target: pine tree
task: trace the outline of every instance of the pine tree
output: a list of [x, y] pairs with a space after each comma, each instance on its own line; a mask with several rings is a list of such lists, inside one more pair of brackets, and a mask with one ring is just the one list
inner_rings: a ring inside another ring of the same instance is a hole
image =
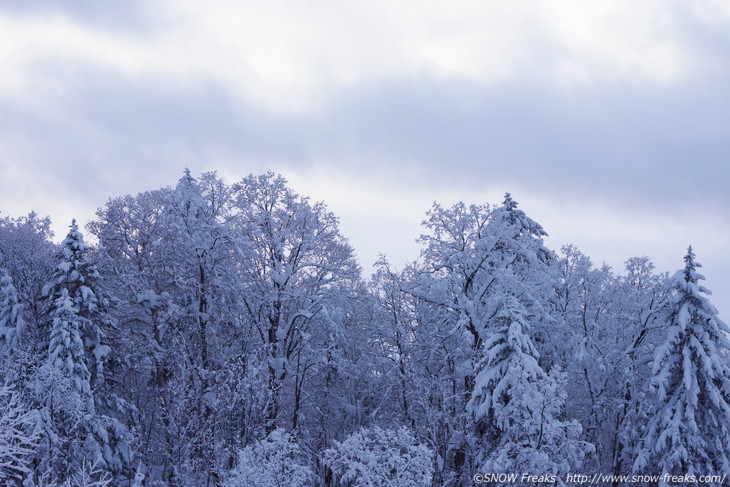
[[511, 369], [517, 367], [524, 372], [524, 379], [532, 382], [543, 379], [545, 374], [537, 362], [538, 354], [528, 334], [529, 326], [524, 314], [524, 309], [513, 296], [509, 296], [502, 302], [495, 319], [497, 324], [494, 332], [484, 345], [486, 355], [478, 365], [478, 373], [471, 399], [466, 406], [478, 422], [490, 422], [499, 429], [508, 425], [505, 419], [500, 419], [503, 407], [513, 402], [512, 391], [514, 385], [504, 381], [515, 379], [507, 374]]
[[530, 327], [526, 315], [526, 310], [514, 296], [508, 295], [501, 299], [496, 317], [496, 330], [485, 343], [485, 356], [478, 365], [474, 391], [467, 407], [478, 429], [477, 440], [482, 442], [481, 457], [484, 472], [536, 472], [557, 477], [580, 465], [586, 453], [592, 451], [592, 446], [578, 440], [582, 428], [576, 421], [564, 422], [559, 419], [565, 399], [563, 375], [559, 370], [547, 375], [538, 363], [538, 353], [529, 336]]
[[23, 306], [19, 301], [18, 295], [12, 279], [4, 269], [0, 278], [0, 356], [6, 354], [16, 343], [25, 326], [23, 314]]
[[94, 411], [93, 397], [91, 391], [90, 380], [91, 376], [86, 362], [82, 337], [82, 320], [79, 316], [68, 293], [67, 289], [63, 288], [59, 297], [53, 303], [53, 317], [48, 354], [49, 363], [57, 369], [62, 371], [72, 378], [76, 390], [87, 402], [87, 407], [90, 412]]
[[635, 457], [633, 468], [635, 472], [680, 475], [730, 474], [730, 368], [720, 352], [730, 349], [730, 342], [726, 336], [730, 329], [718, 316], [718, 312], [705, 296], [711, 293], [698, 282], [705, 278], [696, 271], [701, 265], [695, 261], [695, 256], [690, 246], [684, 259], [685, 267], [674, 275], [671, 282], [673, 292], [666, 302], [666, 314], [669, 325], [665, 342], [656, 351], [649, 388], [656, 395], [657, 403]]
[[556, 332], [556, 321], [550, 312], [552, 303], [557, 297], [555, 290], [558, 280], [557, 256], [544, 245], [543, 239], [547, 234], [541, 225], [527, 216], [510, 194], [506, 192], [503, 204], [493, 212], [486, 230], [491, 239], [488, 260], [491, 270], [492, 281], [489, 296], [504, 294], [512, 294], [525, 309], [525, 319], [529, 322], [531, 329], [531, 337], [540, 357], [540, 365], [547, 371], [557, 360], [556, 344], [551, 338]]
[[[97, 296], [95, 289], [99, 276], [95, 266], [87, 257], [87, 248], [74, 219], [69, 233], [62, 243], [57, 267], [52, 282], [45, 288], [50, 304], [51, 319], [46, 363], [40, 370], [38, 394], [46, 394], [45, 405], [47, 422], [44, 452], [47, 457], [41, 461], [42, 468], [51, 467], [58, 478], [63, 479], [89, 462], [114, 473], [119, 473], [130, 458], [125, 429], [118, 420], [106, 415], [110, 403], [118, 402], [106, 391], [105, 367], [111, 347], [103, 343], [105, 336], [104, 328], [111, 324], [105, 312], [105, 301]], [[68, 380], [72, 385], [69, 391], [63, 384]], [[60, 456], [59, 448], [66, 449]]]
[[[95, 265], [87, 259], [87, 247], [74, 218], [68, 234], [62, 243], [57, 267], [50, 285], [45, 288], [51, 303], [51, 314], [55, 317], [60, 313], [74, 313], [77, 317], [80, 336], [82, 340], [84, 352], [83, 357], [90, 375], [88, 380], [90, 385], [96, 381], [103, 383], [104, 365], [110, 350], [108, 346], [103, 344], [104, 334], [103, 327], [109, 325], [107, 316], [104, 309], [104, 302], [98, 298], [95, 289], [97, 282], [100, 277]], [[64, 294], [71, 302], [65, 303]]]

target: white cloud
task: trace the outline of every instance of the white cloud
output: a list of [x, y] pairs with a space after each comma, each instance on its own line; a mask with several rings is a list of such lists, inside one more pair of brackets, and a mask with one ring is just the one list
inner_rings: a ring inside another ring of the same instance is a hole
[[[302, 111], [318, 106], [331, 89], [374, 80], [423, 74], [479, 80], [485, 82], [535, 78], [567, 84], [606, 80], [665, 82], [679, 79], [697, 67], [678, 23], [679, 7], [663, 1], [574, 2], [565, 0], [546, 2], [449, 1], [404, 2], [355, 0], [346, 2], [306, 1], [202, 2], [171, 0], [145, 4], [151, 26], [148, 32], [125, 35], [105, 31], [57, 14], [30, 16], [0, 15], [0, 97], [63, 95], [63, 80], [51, 80], [41, 67], [54, 62], [66, 67], [95, 65], [141, 82], [190, 88], [200, 82], [216, 81], [238, 96], [260, 102], [273, 111]], [[707, 1], [698, 3], [697, 16], [705, 20], [724, 8], [721, 3]]]
[[[651, 160], [651, 168], [636, 177], [643, 188], [654, 180], [640, 175], [663, 170], [665, 145], [678, 153], [678, 160], [699, 152], [710, 166], [725, 146], [703, 144], [688, 124], [660, 123], [661, 134], [641, 129], [672, 118], [652, 103], [633, 105], [634, 99], [608, 96], [593, 87], [641, 85], [636, 98], [660, 85], [675, 84], [679, 109], [692, 102], [682, 81], [713, 74], [715, 86], [724, 86], [716, 68], [727, 65], [724, 48], [710, 44], [727, 29], [730, 10], [724, 2], [709, 0], [691, 3], [659, 1], [471, 1], [467, 0], [403, 2], [390, 0], [224, 1], [162, 0], [142, 3], [146, 25], [140, 30], [108, 29], [59, 11], [0, 15], [0, 109], [12, 105], [14, 113], [0, 113], [5, 122], [0, 141], [2, 211], [15, 216], [33, 209], [52, 216], [62, 230], [72, 215], [85, 221], [106, 197], [175, 182], [170, 170], [234, 167], [228, 160], [237, 157], [247, 173], [267, 166], [284, 172], [298, 191], [324, 201], [341, 217], [343, 233], [351, 238], [366, 267], [384, 250], [397, 265], [417, 256], [421, 220], [433, 201], [501, 202], [503, 190], [511, 189], [526, 210], [551, 231], [551, 246], [572, 241], [593, 257], [618, 267], [628, 255], [647, 253], [664, 269], [678, 267], [687, 242], [698, 241], [698, 256], [715, 273], [728, 240], [727, 225], [698, 220], [677, 223], [677, 215], [635, 217], [624, 205], [573, 208], [576, 201], [597, 188], [605, 195], [620, 192], [615, 174], [629, 173], [635, 160]], [[68, 174], [47, 166], [67, 162], [81, 166], [95, 160], [118, 167], [129, 162], [122, 191], [101, 168], [90, 168], [83, 182], [89, 194], [77, 194]], [[710, 142], [724, 140], [725, 115], [700, 106], [693, 114]], [[497, 86], [486, 102], [467, 93], [441, 106], [435, 98], [453, 95], [459, 88], [429, 89], [458, 79], [473, 87]], [[504, 160], [525, 164], [530, 191], [504, 187]], [[533, 189], [545, 186], [566, 195], [565, 205]], [[559, 100], [539, 106], [554, 84], [565, 88]], [[412, 85], [425, 93], [402, 103], [402, 87]], [[108, 89], [122, 100], [99, 108], [89, 105], [104, 99]], [[419, 165], [442, 168], [416, 177], [407, 174]], [[115, 85], [82, 78], [90, 73], [108, 75]], [[226, 93], [218, 98], [205, 96], [209, 83]], [[472, 178], [449, 178], [449, 171], [466, 171]], [[318, 160], [343, 157], [341, 168]], [[367, 86], [374, 86], [383, 97], [368, 97]], [[322, 110], [335, 92], [338, 105]], [[601, 172], [589, 164], [618, 165]], [[616, 98], [628, 109], [612, 112]], [[566, 186], [587, 181], [583, 192]], [[520, 83], [541, 88], [526, 94]], [[256, 119], [268, 110], [276, 114], [268, 120]], [[667, 169], [657, 179], [668, 182], [672, 176]], [[407, 161], [401, 172], [389, 166]], [[159, 94], [175, 93], [159, 104]], [[473, 102], [476, 108], [455, 113]]]
[[557, 74], [563, 82], [590, 81], [596, 79], [660, 82], [676, 80], [690, 69], [690, 58], [685, 51], [687, 47], [676, 24], [677, 9], [671, 8], [667, 2], [659, 1], [636, 2], [626, 1], [602, 2], [561, 2], [547, 3], [548, 24], [552, 35], [564, 52], [557, 61]]

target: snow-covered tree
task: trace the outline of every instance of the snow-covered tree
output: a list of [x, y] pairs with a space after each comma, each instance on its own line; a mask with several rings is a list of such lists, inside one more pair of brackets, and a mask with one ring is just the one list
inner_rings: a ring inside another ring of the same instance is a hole
[[174, 486], [186, 481], [203, 483], [217, 476], [216, 468], [223, 469], [241, 445], [249, 443], [261, 422], [265, 400], [256, 401], [264, 389], [258, 382], [260, 358], [251, 353], [254, 332], [244, 320], [229, 222], [233, 207], [228, 186], [214, 173], [206, 173], [195, 179], [187, 170], [175, 187], [112, 199], [96, 213], [98, 218], [88, 226], [99, 239], [99, 263], [105, 275], [105, 289], [117, 305], [111, 310], [120, 328], [116, 349], [125, 360], [123, 371], [119, 378], [125, 398], [138, 406], [131, 414], [131, 427], [147, 433], [139, 438], [139, 455], [152, 470], [160, 469], [162, 479]]
[[[457, 204], [447, 210], [436, 203], [428, 213], [424, 224], [430, 233], [421, 237], [421, 242], [426, 245], [417, 272], [420, 276], [406, 292], [431, 304], [433, 316], [441, 315], [440, 334], [457, 335], [459, 343], [451, 344], [443, 359], [453, 364], [452, 405], [456, 411], [466, 412], [466, 402], [472, 398], [477, 365], [484, 354], [483, 343], [491, 337], [501, 297], [511, 295], [526, 309], [525, 316], [538, 340], [535, 345], [546, 350], [541, 359], [549, 363], [554, 362], [550, 339], [554, 321], [549, 312], [557, 279], [553, 269], [556, 256], [543, 245], [544, 229], [521, 210], [508, 192], [501, 206]], [[477, 456], [472, 450], [479, 441], [473, 441], [473, 435], [480, 430], [472, 425], [469, 418], [465, 417], [451, 430], [453, 458], [449, 461], [465, 483], [475, 467], [467, 465], [466, 461]]]
[[656, 350], [649, 387], [656, 397], [656, 406], [650, 417], [633, 463], [634, 472], [680, 475], [730, 474], [730, 371], [725, 354], [730, 347], [728, 336], [730, 329], [718, 316], [718, 312], [706, 296], [711, 293], [699, 283], [704, 277], [696, 271], [700, 267], [690, 246], [684, 258], [685, 267], [674, 275], [671, 281], [672, 292], [665, 304], [666, 318], [669, 324], [665, 342]]
[[625, 263], [626, 274], [618, 278], [611, 290], [614, 297], [608, 320], [604, 320], [604, 330], [598, 330], [603, 339], [600, 346], [604, 351], [601, 366], [592, 368], [603, 375], [604, 388], [595, 392], [603, 398], [604, 408], [601, 415], [604, 419], [603, 427], [604, 437], [594, 442], [603, 446], [602, 451], [606, 459], [606, 453], [610, 451], [612, 468], [616, 474], [626, 474], [631, 470], [636, 446], [640, 440], [652, 401], [647, 396], [647, 384], [651, 376], [651, 360], [656, 349], [662, 342], [666, 333], [667, 323], [662, 317], [662, 305], [669, 292], [668, 282], [670, 277], [668, 273], [655, 274], [654, 265], [648, 257], [631, 257]]
[[592, 446], [579, 440], [581, 429], [579, 423], [560, 421], [566, 396], [561, 373], [546, 374], [538, 363], [538, 353], [530, 339], [525, 307], [514, 297], [508, 294], [500, 303], [495, 319], [495, 331], [485, 343], [485, 355], [479, 365], [473, 395], [467, 406], [480, 432], [477, 441], [484, 443], [480, 449], [480, 460], [486, 472], [535, 472], [557, 476], [580, 466], [586, 453], [592, 450]]
[[[415, 359], [415, 330], [416, 326], [411, 305], [411, 296], [400, 291], [401, 277], [392, 271], [384, 257], [377, 262], [377, 270], [371, 281], [371, 288], [378, 298], [372, 328], [368, 330], [368, 335], [380, 351], [382, 357], [380, 373], [386, 384], [380, 386], [387, 391], [382, 400], [388, 403], [390, 414], [395, 414], [397, 419], [415, 428], [417, 403], [426, 402], [419, 395], [413, 382], [417, 375]], [[380, 368], [374, 364], [372, 368]]]
[[472, 337], [454, 323], [454, 311], [431, 298], [440, 296], [438, 286], [443, 283], [440, 279], [431, 279], [423, 265], [416, 263], [408, 266], [401, 272], [394, 272], [386, 260], [381, 259], [372, 282], [372, 292], [377, 293], [378, 301], [374, 316], [368, 319], [365, 339], [359, 342], [377, 345], [373, 351], [368, 350], [367, 356], [375, 355], [377, 359], [370, 367], [374, 372], [368, 382], [376, 408], [371, 415], [376, 413], [381, 425], [406, 425], [433, 450], [434, 464], [434, 484], [446, 486], [460, 485], [467, 481], [471, 467], [470, 427], [465, 408], [467, 383], [472, 373]]
[[[496, 326], [493, 333], [484, 344], [485, 356], [478, 365], [478, 372], [473, 393], [466, 407], [478, 422], [486, 419], [499, 429], [503, 429], [510, 424], [509, 418], [502, 418], [502, 411], [504, 407], [512, 404], [520, 398], [514, 396], [513, 390], [514, 386], [509, 380], [525, 378], [530, 382], [545, 379], [545, 374], [537, 362], [538, 354], [529, 335], [529, 325], [526, 320], [524, 307], [510, 294], [500, 303], [495, 319]], [[518, 368], [519, 374], [509, 374], [512, 368]]]
[[32, 478], [23, 483], [23, 487], [108, 487], [112, 484], [113, 478], [106, 472], [99, 468], [98, 462], [91, 464], [84, 461], [78, 471], [73, 472], [68, 479], [60, 483], [53, 479], [53, 475], [51, 471], [44, 472], [37, 481]]
[[353, 487], [419, 487], [431, 484], [433, 473], [433, 453], [426, 445], [418, 443], [408, 428], [404, 427], [397, 429], [382, 429], [378, 427], [361, 429], [342, 442], [335, 442], [334, 447], [324, 452], [324, 461], [332, 470], [335, 476], [342, 482]]
[[[530, 324], [533, 342], [539, 352], [541, 364], [544, 368], [550, 368], [558, 359], [557, 344], [551, 339], [559, 330], [551, 309], [556, 298], [554, 290], [558, 281], [557, 272], [557, 257], [553, 252], [545, 247], [543, 239], [547, 234], [541, 225], [527, 216], [510, 194], [506, 193], [502, 206], [498, 207], [490, 217], [490, 221], [486, 229], [491, 241], [489, 263], [491, 270], [490, 288], [486, 293], [487, 298], [494, 304], [491, 310], [496, 310], [501, 302], [501, 296], [512, 295], [524, 309], [526, 321]], [[486, 330], [486, 336], [490, 334], [491, 330]]]
[[[623, 272], [595, 265], [573, 245], [564, 247], [560, 259], [544, 245], [545, 230], [523, 212], [508, 193], [501, 205], [434, 205], [427, 214], [420, 258], [397, 271], [383, 257], [370, 283], [363, 283], [354, 253], [327, 207], [296, 193], [277, 174], [251, 175], [230, 186], [212, 172], [194, 178], [187, 170], [175, 185], [148, 192], [110, 199], [88, 226], [100, 245], [87, 248], [75, 223], [61, 245], [52, 244], [49, 219], [0, 217], [0, 299], [0, 383], [13, 384], [12, 401], [0, 388], [0, 470], [0, 483], [28, 487], [67, 487], [83, 485], [163, 485], [173, 487], [267, 485], [426, 485], [454, 487], [471, 484], [474, 472], [527, 472], [557, 477], [569, 471], [704, 473], [727, 473], [728, 386], [726, 330], [701, 288], [693, 255], [670, 289], [647, 257], [630, 257]], [[32, 434], [31, 414], [38, 418], [38, 436]], [[651, 356], [659, 349], [652, 372]]]
[[163, 216], [165, 227], [166, 262], [172, 279], [171, 297], [178, 310], [175, 317], [177, 335], [170, 343], [177, 354], [184, 356], [185, 360], [175, 359], [174, 375], [170, 379], [170, 387], [177, 395], [176, 406], [163, 408], [164, 414], [171, 414], [169, 420], [181, 426], [175, 443], [186, 447], [177, 453], [186, 459], [180, 471], [181, 476], [192, 478], [197, 475], [200, 483], [208, 483], [215, 475], [216, 454], [215, 448], [221, 441], [221, 435], [216, 426], [218, 422], [215, 412], [226, 398], [220, 394], [215, 370], [220, 368], [231, 345], [224, 341], [230, 336], [226, 327], [231, 320], [232, 303], [237, 299], [233, 256], [235, 252], [229, 230], [224, 224], [229, 217], [230, 205], [230, 189], [213, 173], [206, 173], [196, 180], [187, 168], [167, 200]]
[[512, 293], [529, 309], [531, 321], [551, 322], [544, 304], [551, 296], [545, 296], [552, 288], [554, 279], [549, 266], [555, 261], [555, 255], [544, 246], [542, 238], [546, 233], [540, 225], [519, 209], [508, 192], [502, 206], [493, 209], [488, 205], [470, 205], [468, 209], [462, 202], [447, 210], [435, 204], [424, 224], [431, 234], [422, 236], [421, 241], [427, 246], [422, 253], [425, 264], [424, 272], [438, 281], [432, 285], [432, 291], [416, 293], [452, 311], [455, 323], [470, 335], [472, 349], [478, 353], [484, 340], [490, 336], [490, 320], [496, 310], [492, 297], [505, 292]]
[[[241, 296], [249, 321], [257, 332], [263, 346], [264, 359], [268, 365], [268, 401], [266, 411], [266, 429], [271, 432], [280, 424], [283, 406], [282, 395], [289, 393], [292, 397], [290, 415], [292, 428], [296, 428], [300, 419], [303, 391], [307, 384], [307, 371], [329, 359], [326, 351], [342, 333], [337, 318], [339, 298], [358, 282], [360, 274], [351, 246], [339, 231], [337, 218], [320, 203], [312, 203], [289, 188], [285, 179], [272, 173], [260, 176], [248, 176], [235, 186], [237, 216], [233, 223], [238, 255], [238, 274], [243, 288]], [[291, 390], [287, 386], [287, 380], [293, 380]]]
[[0, 481], [2, 485], [13, 486], [19, 486], [31, 470], [30, 465], [33, 459], [33, 455], [38, 443], [38, 416], [36, 410], [29, 409], [13, 386], [6, 384], [0, 387]]
[[281, 429], [275, 429], [264, 439], [246, 447], [239, 451], [237, 463], [223, 483], [223, 487], [266, 487], [307, 486], [313, 483], [313, 472], [305, 463], [300, 449], [293, 437]]
[[51, 366], [71, 377], [76, 390], [87, 402], [86, 406], [92, 414], [95, 409], [90, 383], [91, 375], [88, 369], [84, 349], [82, 325], [82, 320], [78, 315], [73, 302], [68, 293], [68, 289], [63, 288], [60, 295], [53, 304], [52, 323], [48, 353], [48, 359]]
[[25, 327], [25, 321], [23, 315], [23, 305], [20, 303], [17, 292], [12, 279], [4, 268], [0, 274], [0, 358], [12, 348], [19, 338]]
[[[191, 338], [183, 332], [188, 328], [177, 325], [177, 318], [181, 313], [175, 299], [178, 295], [177, 281], [187, 281], [178, 277], [174, 256], [177, 250], [171, 244], [168, 208], [171, 204], [172, 190], [164, 189], [110, 199], [105, 206], [97, 211], [97, 219], [89, 223], [89, 228], [99, 241], [97, 261], [106, 278], [103, 282], [105, 292], [116, 305], [109, 310], [118, 324], [114, 349], [122, 364], [117, 377], [121, 389], [119, 393], [126, 401], [137, 405], [129, 414], [129, 429], [148, 432], [137, 437], [139, 454], [148, 465], [159, 465], [164, 474], [163, 480], [167, 480], [174, 470], [171, 466], [175, 445], [185, 445], [190, 443], [177, 436], [171, 425], [184, 423], [183, 418], [175, 418], [176, 402], [172, 399], [180, 389], [180, 398], [185, 397], [185, 389], [176, 385], [179, 367], [188, 368], [189, 361], [181, 358], [188, 355], [184, 345]], [[180, 401], [179, 409], [190, 409]], [[190, 298], [179, 301], [191, 302]]]
[[[46, 288], [46, 293], [49, 297], [53, 326], [63, 326], [64, 320], [56, 319], [61, 316], [73, 320], [77, 323], [79, 336], [83, 349], [78, 359], [84, 361], [83, 365], [91, 375], [83, 379], [91, 386], [92, 382], [104, 383], [104, 367], [110, 348], [104, 342], [104, 328], [110, 325], [105, 310], [104, 300], [98, 297], [95, 288], [100, 277], [95, 265], [88, 258], [88, 250], [74, 218], [69, 232], [61, 245], [58, 264], [51, 282]], [[51, 337], [59, 334], [52, 329]], [[49, 354], [53, 354], [54, 349], [49, 346]]]
[[653, 265], [647, 257], [633, 257], [626, 262], [626, 276], [617, 276], [608, 266], [594, 267], [590, 259], [574, 246], [568, 245], [561, 248], [560, 278], [555, 309], [561, 325], [550, 338], [558, 360], [568, 375], [568, 392], [571, 399], [566, 405], [566, 414], [582, 423], [584, 439], [596, 445], [602, 445], [584, 467], [625, 475], [624, 451], [633, 443], [630, 438], [635, 430], [632, 420], [627, 419], [645, 402], [640, 397], [648, 371], [645, 363], [658, 335], [655, 315], [663, 281], [662, 276], [654, 274]]
[[226, 217], [225, 210], [229, 193], [227, 187], [212, 172], [203, 176], [202, 183], [191, 176], [190, 171], [186, 169], [184, 176], [180, 179], [167, 204], [166, 213], [167, 235], [169, 239], [170, 251], [174, 259], [170, 264], [174, 266], [177, 282], [186, 293], [185, 305], [190, 316], [194, 317], [193, 333], [198, 347], [195, 359], [202, 371], [203, 381], [203, 388], [210, 388], [210, 379], [205, 377], [211, 366], [211, 348], [209, 342], [211, 330], [217, 324], [213, 321], [222, 310], [215, 309], [215, 301], [220, 293], [217, 288], [225, 282], [225, 274], [221, 267], [226, 264], [231, 264], [230, 257], [233, 248], [227, 230], [222, 224]]
[[[88, 259], [87, 248], [74, 219], [69, 233], [62, 243], [56, 272], [46, 291], [50, 301], [50, 320], [46, 363], [39, 369], [36, 379], [36, 398], [45, 405], [43, 416], [46, 434], [42, 443], [46, 456], [40, 463], [41, 468], [48, 466], [59, 480], [65, 479], [74, 471], [78, 471], [84, 462], [96, 464], [114, 473], [120, 473], [130, 459], [125, 428], [112, 416], [118, 403], [106, 388], [105, 368], [111, 348], [105, 343], [105, 329], [111, 325], [105, 310], [105, 300], [97, 296], [96, 286], [100, 277], [94, 264]], [[59, 388], [68, 382], [73, 386], [62, 394]], [[59, 448], [63, 449], [66, 444], [66, 455], [59, 457]]]
[[40, 324], [46, 317], [47, 301], [42, 290], [54, 272], [54, 256], [56, 252], [56, 247], [51, 240], [53, 233], [50, 229], [50, 218], [39, 218], [36, 213], [32, 212], [26, 216], [17, 218], [0, 217], [0, 268], [6, 269], [17, 291], [19, 302], [23, 304], [30, 325]]

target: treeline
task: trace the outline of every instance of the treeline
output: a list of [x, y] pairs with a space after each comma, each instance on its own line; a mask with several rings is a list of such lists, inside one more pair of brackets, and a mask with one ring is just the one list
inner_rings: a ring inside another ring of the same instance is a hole
[[295, 193], [280, 176], [268, 173], [228, 184], [211, 172], [194, 179], [187, 170], [175, 187], [110, 199], [86, 228], [96, 245], [88, 245], [75, 221], [61, 245], [53, 244], [49, 219], [36, 216], [0, 219], [0, 414], [0, 484], [12, 486], [329, 486], [473, 486], [475, 474], [531, 474], [516, 484], [559, 483], [570, 473], [709, 475], [730, 473], [730, 378], [727, 329], [708, 300], [691, 247], [677, 275], [658, 274], [648, 257], [630, 257], [621, 273], [595, 265], [574, 246], [563, 246], [558, 253], [544, 247], [544, 229], [520, 209], [508, 193], [501, 204], [434, 206], [426, 213], [420, 258], [398, 271], [383, 257], [370, 278], [365, 278], [335, 216], [327, 208]]

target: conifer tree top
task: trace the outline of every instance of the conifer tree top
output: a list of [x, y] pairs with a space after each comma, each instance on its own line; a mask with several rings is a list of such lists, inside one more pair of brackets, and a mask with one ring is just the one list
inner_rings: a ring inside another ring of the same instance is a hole
[[78, 230], [78, 226], [75, 219], [71, 223], [69, 232], [61, 244], [60, 253], [58, 257], [58, 262], [52, 283], [51, 283], [44, 288], [44, 294], [49, 292], [58, 298], [60, 290], [57, 286], [64, 286], [70, 283], [75, 283], [87, 285], [90, 277], [99, 277], [94, 264], [89, 262], [86, 257], [87, 247], [85, 243], [83, 234]]
[[505, 193], [505, 198], [503, 202], [504, 207], [509, 211], [511, 211], [517, 208], [518, 204], [517, 202], [513, 200], [511, 194], [508, 192]]
[[63, 251], [66, 256], [69, 257], [79, 252], [83, 252], [86, 248], [83, 238], [83, 234], [78, 230], [78, 226], [74, 218], [69, 228], [71, 229], [62, 243]]
[[[706, 278], [696, 270], [703, 266], [695, 260], [695, 253], [690, 245], [684, 258], [685, 265], [683, 269], [677, 271], [674, 276], [672, 281], [675, 288], [681, 290], [676, 299], [681, 299], [681, 296], [690, 297], [695, 297], [692, 299], [697, 299], [709, 310], [714, 309], [701, 294], [711, 295], [710, 290], [698, 283]], [[716, 309], [712, 314], [717, 314]]]
[[697, 267], [698, 268], [703, 266], [695, 261], [695, 255], [692, 246], [690, 245], [684, 258], [685, 263], [684, 276], [686, 282], [696, 284], [700, 280], [705, 278], [696, 272]]
[[509, 192], [506, 192], [504, 201], [502, 206], [499, 210], [502, 214], [502, 218], [511, 225], [516, 226], [528, 233], [538, 237], [547, 236], [547, 234], [540, 224], [528, 217], [525, 212], [518, 208], [518, 202], [514, 200]]
[[180, 178], [179, 183], [180, 184], [189, 184], [195, 181], [195, 178], [193, 177], [192, 176], [189, 168], [185, 168], [184, 173], [184, 175]]

